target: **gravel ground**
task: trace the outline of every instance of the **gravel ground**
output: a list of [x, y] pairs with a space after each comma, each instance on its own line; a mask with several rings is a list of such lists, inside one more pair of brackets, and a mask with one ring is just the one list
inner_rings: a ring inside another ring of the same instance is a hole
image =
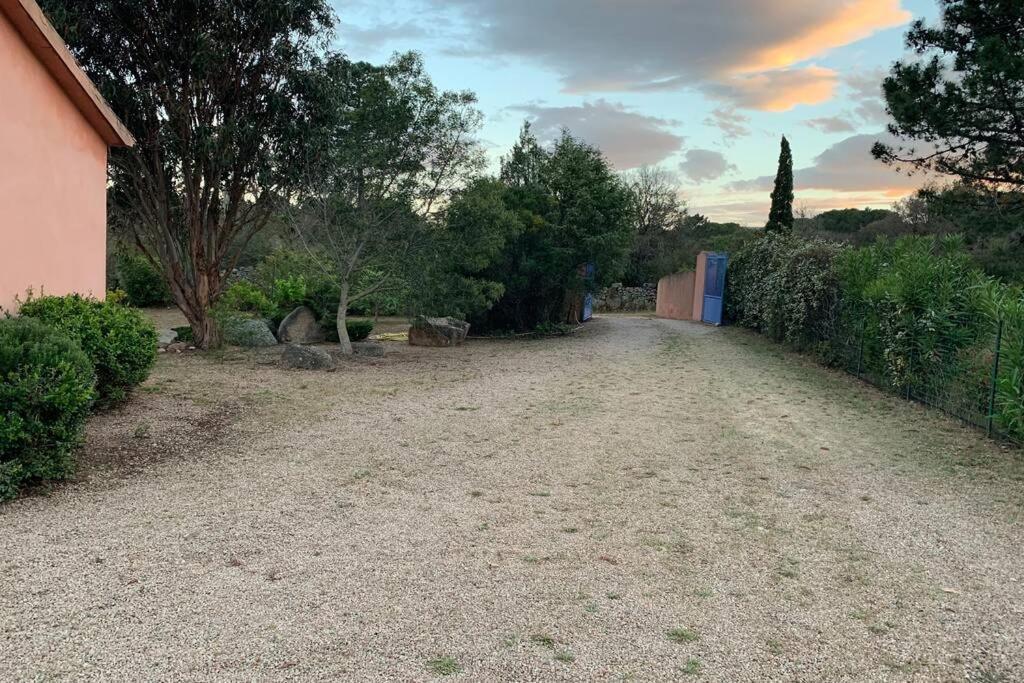
[[1024, 583], [1021, 458], [934, 412], [891, 398], [740, 331], [641, 318], [603, 317], [574, 337], [541, 341], [475, 341], [459, 349], [416, 349], [394, 344], [385, 358], [348, 362], [335, 373], [289, 372], [274, 368], [272, 355], [236, 351], [162, 356], [154, 375], [127, 407], [92, 419], [78, 480], [0, 507], [0, 680], [431, 680], [447, 672], [462, 680], [718, 680], [723, 681], [1024, 680]]

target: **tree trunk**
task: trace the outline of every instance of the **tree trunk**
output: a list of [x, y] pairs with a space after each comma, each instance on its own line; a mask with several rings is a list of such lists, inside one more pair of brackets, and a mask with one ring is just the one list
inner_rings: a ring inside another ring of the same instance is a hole
[[348, 334], [346, 322], [349, 292], [349, 284], [346, 282], [340, 286], [340, 294], [337, 312], [337, 330], [339, 338], [339, 343], [341, 352], [346, 355], [351, 355], [353, 351], [352, 345]]
[[220, 343], [220, 331], [215, 321], [207, 308], [186, 306], [180, 307], [193, 331], [193, 340], [192, 344], [196, 347], [204, 350], [217, 347]]

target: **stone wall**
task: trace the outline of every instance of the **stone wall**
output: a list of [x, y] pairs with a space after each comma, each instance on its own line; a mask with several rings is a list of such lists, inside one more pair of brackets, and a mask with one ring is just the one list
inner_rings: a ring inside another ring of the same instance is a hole
[[649, 283], [639, 287], [626, 287], [618, 283], [610, 286], [597, 294], [595, 302], [595, 308], [597, 312], [639, 312], [655, 310], [657, 297], [657, 288]]

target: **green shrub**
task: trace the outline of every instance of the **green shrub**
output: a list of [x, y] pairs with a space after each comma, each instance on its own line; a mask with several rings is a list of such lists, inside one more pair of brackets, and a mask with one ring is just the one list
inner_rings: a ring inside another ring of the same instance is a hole
[[157, 334], [153, 324], [135, 309], [108, 302], [101, 302], [75, 295], [60, 297], [43, 297], [25, 302], [19, 311], [22, 316], [36, 319], [61, 331], [77, 342], [92, 362], [96, 372], [98, 397], [102, 405], [110, 405], [124, 400], [132, 389], [147, 378], [156, 358]]
[[218, 301], [218, 306], [230, 311], [252, 313], [262, 317], [270, 317], [274, 312], [274, 305], [266, 294], [254, 284], [246, 281], [239, 281], [234, 283], [225, 290]]
[[729, 317], [740, 324], [756, 329], [779, 341], [784, 341], [800, 348], [816, 348], [827, 337], [838, 296], [838, 284], [834, 263], [844, 248], [837, 244], [777, 234], [767, 234], [748, 243], [732, 257], [729, 267], [726, 300]]
[[[372, 332], [374, 325], [373, 320], [353, 319], [346, 318], [346, 328], [351, 342], [357, 342], [366, 340]], [[326, 340], [332, 342], [339, 342], [336, 321], [336, 315], [331, 315], [322, 324], [326, 334]]]
[[117, 278], [119, 283], [119, 288], [124, 290], [127, 295], [128, 303], [137, 307], [144, 307], [168, 305], [172, 300], [168, 287], [161, 273], [156, 270], [146, 258], [137, 254], [125, 253], [117, 256], [116, 261]]
[[369, 320], [350, 320], [346, 319], [346, 328], [351, 342], [356, 342], [363, 341], [369, 337], [374, 327], [373, 321]]
[[177, 341], [184, 343], [190, 343], [194, 341], [194, 334], [190, 325], [171, 328], [177, 335]]
[[86, 418], [94, 396], [95, 377], [92, 364], [77, 343], [65, 335], [31, 318], [0, 319], [0, 454], [0, 500], [12, 499], [23, 485], [35, 482], [63, 478], [69, 475], [73, 468], [72, 452], [80, 441]]

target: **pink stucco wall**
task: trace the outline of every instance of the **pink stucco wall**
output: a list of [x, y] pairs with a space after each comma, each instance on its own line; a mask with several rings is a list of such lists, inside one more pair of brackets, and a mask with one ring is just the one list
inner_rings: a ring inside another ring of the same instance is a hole
[[656, 308], [656, 315], [661, 318], [680, 320], [693, 320], [695, 274], [692, 270], [688, 272], [672, 274], [661, 279], [658, 284]]
[[54, 295], [77, 292], [102, 298], [105, 293], [106, 209], [106, 177], [107, 145], [24, 43], [6, 17], [0, 13], [0, 308], [13, 310], [16, 296], [23, 297], [27, 289]]

